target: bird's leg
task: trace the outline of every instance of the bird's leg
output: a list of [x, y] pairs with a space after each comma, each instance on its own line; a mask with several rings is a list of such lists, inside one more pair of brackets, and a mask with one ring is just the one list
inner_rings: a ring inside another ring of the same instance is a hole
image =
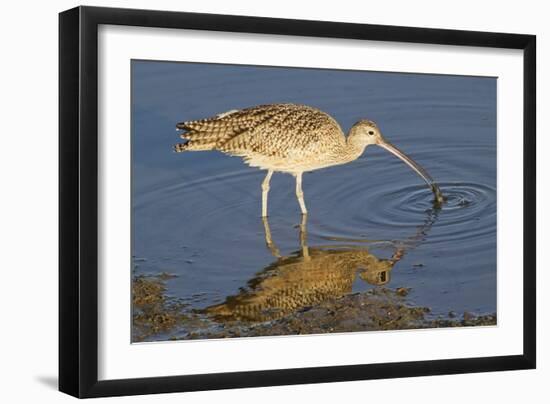
[[281, 257], [279, 249], [277, 248], [272, 239], [271, 234], [270, 228], [268, 220], [266, 216], [265, 215], [262, 219], [264, 227], [265, 237], [266, 244], [269, 249], [274, 257], [280, 258]]
[[262, 183], [262, 216], [263, 218], [267, 217], [267, 203], [268, 195], [270, 188], [270, 180], [273, 174], [273, 170], [268, 170], [267, 174], [263, 182]]
[[306, 261], [310, 259], [309, 255], [309, 251], [307, 243], [307, 214], [303, 214], [302, 217], [302, 221], [300, 225], [300, 243], [302, 250], [302, 254], [304, 258]]
[[296, 176], [296, 194], [298, 201], [299, 202], [302, 214], [307, 214], [307, 210], [305, 204], [303, 196], [302, 185], [302, 173], [297, 173]]

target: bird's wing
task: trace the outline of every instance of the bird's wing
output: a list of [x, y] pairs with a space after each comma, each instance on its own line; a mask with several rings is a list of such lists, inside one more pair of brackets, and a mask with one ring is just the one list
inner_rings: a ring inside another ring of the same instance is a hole
[[187, 130], [181, 136], [189, 141], [191, 146], [194, 142], [197, 146], [208, 144], [208, 148], [220, 150], [232, 154], [256, 153], [267, 156], [286, 157], [293, 153], [306, 153], [314, 151], [327, 143], [344, 140], [344, 136], [338, 123], [329, 115], [317, 109], [305, 105], [289, 104], [269, 104], [238, 110], [229, 111], [207, 119], [178, 123], [177, 128]]

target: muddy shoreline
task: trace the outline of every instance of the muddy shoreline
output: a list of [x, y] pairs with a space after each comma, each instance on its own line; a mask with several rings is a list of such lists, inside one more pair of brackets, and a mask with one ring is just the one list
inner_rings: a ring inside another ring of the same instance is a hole
[[165, 274], [153, 277], [135, 277], [133, 283], [133, 342], [156, 340], [219, 339], [241, 337], [295, 335], [392, 330], [482, 326], [493, 326], [497, 324], [496, 313], [482, 314], [465, 312], [459, 315], [450, 311], [447, 316], [434, 316], [429, 307], [416, 306], [409, 301], [408, 296], [411, 289], [399, 288], [378, 287], [366, 292], [349, 294], [338, 298], [328, 299], [316, 305], [306, 307], [278, 319], [262, 322], [250, 322], [234, 317], [226, 320], [209, 316], [196, 310], [190, 310], [187, 305], [165, 295], [165, 283], [170, 276]]
[[465, 313], [459, 318], [430, 318], [430, 308], [411, 306], [407, 304], [406, 297], [401, 295], [400, 289], [379, 288], [367, 292], [352, 294], [336, 299], [330, 299], [316, 306], [310, 307], [280, 319], [255, 325], [243, 326], [235, 323], [226, 325], [224, 331], [207, 337], [215, 338], [313, 334], [412, 329], [492, 325], [496, 325], [496, 314], [480, 316], [470, 313]]

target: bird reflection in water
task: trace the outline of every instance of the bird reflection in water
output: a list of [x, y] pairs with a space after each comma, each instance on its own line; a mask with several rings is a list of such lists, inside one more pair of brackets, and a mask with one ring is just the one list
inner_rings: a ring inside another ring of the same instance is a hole
[[393, 242], [394, 251], [390, 258], [380, 258], [371, 253], [367, 247], [355, 245], [338, 245], [311, 247], [307, 246], [307, 215], [303, 215], [300, 227], [300, 250], [288, 256], [282, 256], [272, 239], [267, 217], [263, 218], [267, 246], [277, 260], [249, 280], [246, 288], [242, 288], [237, 295], [227, 297], [223, 303], [207, 307], [204, 311], [218, 321], [264, 322], [277, 319], [307, 307], [316, 305], [329, 299], [339, 298], [352, 292], [352, 287], [357, 275], [369, 284], [379, 286], [387, 284], [391, 278], [391, 272], [396, 263], [403, 257], [406, 250], [414, 247], [421, 242], [434, 221], [435, 216], [431, 214], [424, 224], [418, 230], [414, 236], [401, 243]]

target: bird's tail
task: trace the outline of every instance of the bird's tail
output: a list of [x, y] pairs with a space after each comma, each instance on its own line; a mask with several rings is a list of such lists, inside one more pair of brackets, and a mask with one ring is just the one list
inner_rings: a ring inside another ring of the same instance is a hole
[[178, 153], [186, 151], [196, 151], [213, 150], [216, 146], [216, 141], [198, 140], [190, 140], [184, 143], [178, 143], [174, 145], [174, 151]]
[[217, 149], [230, 139], [242, 133], [245, 129], [236, 125], [231, 122], [231, 115], [239, 111], [236, 110], [201, 120], [181, 122], [176, 125], [176, 129], [185, 131], [179, 135], [188, 142], [176, 144], [174, 148], [176, 152], [190, 151], [211, 150]]

